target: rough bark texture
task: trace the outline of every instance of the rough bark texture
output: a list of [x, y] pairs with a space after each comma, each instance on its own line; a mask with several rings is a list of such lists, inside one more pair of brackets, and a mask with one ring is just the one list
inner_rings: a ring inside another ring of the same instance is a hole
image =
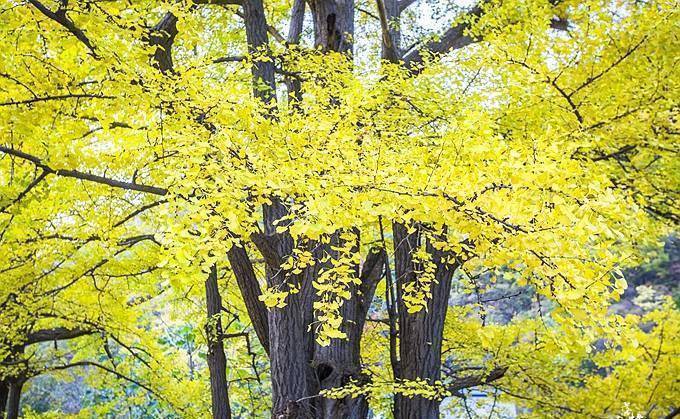
[[224, 353], [221, 322], [219, 316], [222, 306], [217, 280], [217, 268], [213, 264], [211, 271], [205, 284], [206, 292], [206, 301], [208, 322], [206, 328], [206, 332], [208, 343], [207, 363], [209, 369], [212, 406], [212, 415], [213, 419], [231, 419], [231, 412], [228, 395], [228, 385], [226, 377], [226, 358]]
[[[435, 249], [428, 243], [427, 249], [436, 265], [436, 283], [432, 285], [432, 297], [428, 302], [427, 310], [422, 310], [413, 314], [408, 313], [401, 294], [404, 285], [415, 280], [414, 265], [411, 252], [421, 244], [418, 231], [409, 234], [405, 226], [394, 223], [393, 230], [395, 249], [395, 268], [397, 280], [399, 332], [400, 379], [412, 380], [424, 379], [431, 383], [441, 378], [441, 351], [443, 335], [443, 327], [447, 309], [452, 277], [456, 267], [444, 263], [445, 253]], [[406, 397], [396, 394], [394, 409], [395, 419], [408, 418], [417, 419], [424, 418], [439, 418], [439, 401], [418, 397]]]
[[[294, 0], [294, 3], [291, 12], [288, 36], [287, 37], [287, 43], [290, 45], [295, 45], [299, 43], [303, 27], [305, 11], [305, 0]], [[288, 99], [292, 106], [297, 106], [297, 102], [301, 99], [301, 82], [299, 78], [287, 76], [285, 80], [288, 94]]]
[[[315, 393], [308, 380], [312, 376], [307, 347], [307, 325], [305, 319], [308, 303], [303, 297], [305, 292], [289, 295], [286, 306], [282, 308], [273, 308], [269, 310], [269, 337], [271, 352], [271, 369], [273, 402], [272, 411], [275, 418], [312, 417], [314, 408], [310, 397]], [[293, 242], [291, 237], [284, 233], [276, 233], [274, 222], [287, 214], [287, 209], [282, 203], [275, 199], [271, 205], [265, 205], [263, 210], [265, 233], [271, 247], [280, 261], [293, 251]], [[268, 287], [279, 286], [300, 281], [300, 276], [287, 276], [281, 271], [280, 265], [266, 265]], [[278, 259], [265, 257], [266, 260]]]
[[[321, 389], [328, 389], [345, 385], [352, 379], [361, 381], [360, 343], [367, 313], [374, 295], [377, 284], [382, 276], [386, 254], [384, 250], [376, 252], [370, 251], [362, 267], [360, 276], [362, 283], [360, 287], [356, 287], [351, 290], [351, 298], [345, 302], [341, 309], [341, 313], [344, 320], [344, 332], [348, 335], [346, 340], [334, 340], [326, 347], [316, 345], [313, 364]], [[365, 397], [347, 397], [340, 400], [321, 398], [319, 408], [319, 416], [325, 419], [336, 418], [365, 418], [368, 413], [368, 404]]]
[[351, 53], [353, 44], [352, 39], [354, 35], [354, 0], [309, 0], [310, 8], [312, 12], [315, 32], [315, 46], [320, 47], [324, 51], [346, 52]]
[[[242, 5], [244, 14], [246, 32], [249, 54], [269, 54], [269, 45], [267, 29], [267, 23], [264, 11], [262, 0], [245, 0]], [[252, 72], [254, 81], [253, 86], [254, 95], [262, 100], [266, 104], [272, 104], [276, 99], [276, 89], [273, 62], [269, 61], [255, 60], [252, 66]]]
[[393, 62], [397, 62], [401, 57], [400, 38], [399, 19], [401, 11], [397, 0], [377, 0], [378, 11], [381, 25], [382, 39], [381, 58]]
[[9, 419], [18, 419], [20, 410], [20, 401], [22, 388], [24, 383], [23, 380], [14, 380], [9, 382], [9, 389], [7, 401], [6, 418]]

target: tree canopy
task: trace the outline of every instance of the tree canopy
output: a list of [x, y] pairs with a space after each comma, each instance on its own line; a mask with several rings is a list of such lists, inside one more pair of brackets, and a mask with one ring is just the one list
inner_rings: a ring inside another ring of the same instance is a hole
[[[654, 259], [679, 222], [678, 7], [672, 0], [486, 0], [474, 5], [424, 0], [197, 0], [191, 1], [3, 0], [0, 11], [0, 410], [15, 419], [22, 391], [39, 375], [81, 380], [99, 393], [76, 416], [185, 417], [365, 418], [371, 411], [396, 418], [499, 416], [508, 403], [525, 417], [672, 417], [680, 413], [680, 311], [671, 298], [659, 298], [633, 314], [611, 309], [627, 290], [626, 270]], [[473, 388], [494, 396], [488, 411], [469, 406]], [[500, 301], [513, 307], [511, 316], [495, 316]], [[24, 405], [24, 416], [59, 414], [34, 412]]]

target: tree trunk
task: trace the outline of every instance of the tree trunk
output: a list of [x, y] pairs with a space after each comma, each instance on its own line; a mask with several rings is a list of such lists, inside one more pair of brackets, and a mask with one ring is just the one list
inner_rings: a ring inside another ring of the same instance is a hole
[[211, 271], [205, 284], [206, 292], [206, 301], [208, 322], [206, 326], [206, 332], [208, 344], [207, 362], [210, 375], [210, 382], [212, 406], [212, 419], [231, 419], [231, 412], [228, 394], [228, 385], [226, 377], [226, 359], [223, 344], [223, 334], [220, 317], [222, 305], [217, 282], [217, 267], [213, 264]]
[[0, 381], [0, 419], [4, 418], [5, 411], [7, 404], [9, 393], [9, 382], [5, 380], [1, 380], [3, 381]]
[[[384, 271], [386, 252], [382, 250], [378, 252], [369, 251], [360, 273], [357, 266], [357, 273], [361, 280], [361, 285], [352, 288], [350, 300], [345, 301], [341, 309], [341, 314], [344, 321], [343, 329], [347, 336], [347, 340], [333, 339], [327, 347], [316, 345], [313, 364], [319, 383], [320, 389], [329, 389], [346, 385], [352, 379], [361, 382], [360, 344], [366, 317], [378, 283]], [[364, 396], [333, 399], [321, 398], [319, 405], [319, 417], [326, 419], [337, 418], [365, 418], [368, 413], [368, 403]]]
[[[248, 49], [250, 54], [269, 54], [269, 49], [267, 29], [267, 23], [262, 0], [245, 0], [243, 3], [244, 16]], [[273, 104], [276, 100], [276, 88], [273, 62], [268, 60], [255, 60], [252, 66], [253, 84], [253, 90], [254, 96], [260, 99], [266, 104]]]
[[9, 382], [9, 388], [7, 402], [7, 419], [19, 419], [21, 393], [24, 381], [19, 379]]
[[[315, 389], [310, 383], [310, 379], [313, 375], [311, 370], [307, 327], [305, 314], [311, 307], [304, 297], [309, 293], [302, 291], [298, 293], [289, 295], [286, 300], [286, 306], [282, 308], [274, 307], [268, 311], [271, 372], [273, 401], [272, 412], [274, 418], [301, 418], [312, 417], [314, 409], [311, 397], [315, 394]], [[271, 249], [275, 254], [273, 259], [283, 259], [292, 253], [293, 241], [289, 234], [283, 233], [277, 234], [274, 222], [287, 214], [285, 206], [278, 200], [274, 199], [272, 205], [264, 205], [263, 212], [265, 234]], [[302, 277], [297, 275], [286, 276], [286, 273], [280, 270], [279, 262], [269, 262], [266, 267], [268, 287], [286, 287], [287, 283], [301, 282]]]
[[315, 36], [315, 47], [321, 47], [323, 51], [347, 52], [351, 53], [353, 48], [352, 39], [354, 35], [354, 0], [312, 0], [309, 2], [313, 17]]
[[[417, 313], [409, 314], [402, 298], [403, 285], [415, 280], [412, 252], [420, 245], [421, 238], [417, 231], [409, 234], [405, 226], [396, 223], [392, 226], [395, 246], [395, 268], [397, 280], [399, 332], [399, 354], [400, 358], [399, 379], [412, 380], [423, 379], [432, 384], [441, 378], [441, 352], [443, 337], [443, 328], [447, 310], [452, 278], [456, 267], [445, 263], [445, 253], [435, 249], [428, 242], [426, 248], [437, 268], [435, 273], [436, 283], [432, 285], [432, 295], [427, 304], [427, 310], [423, 309]], [[419, 396], [407, 397], [397, 394], [395, 398], [394, 415], [396, 419], [413, 419], [438, 418], [440, 401], [427, 399]]]

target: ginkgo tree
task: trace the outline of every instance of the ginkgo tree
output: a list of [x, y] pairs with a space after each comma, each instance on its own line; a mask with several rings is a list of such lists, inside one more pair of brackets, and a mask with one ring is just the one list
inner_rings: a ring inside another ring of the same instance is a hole
[[[277, 417], [367, 418], [370, 409], [399, 418], [438, 418], [443, 398], [464, 399], [468, 388], [486, 386], [538, 417], [670, 416], [678, 414], [678, 311], [669, 301], [641, 317], [611, 315], [607, 309], [627, 288], [623, 270], [644, 260], [678, 224], [677, 4], [666, 1], [537, 0], [485, 1], [469, 7], [419, 0], [261, 2], [257, 0], [157, 2], [7, 0], [1, 5], [0, 123], [0, 308], [0, 403], [17, 418], [22, 385], [35, 375], [84, 367], [133, 386], [179, 416], [226, 418], [234, 414]], [[531, 290], [538, 311], [505, 324], [486, 324], [483, 293], [506, 281]], [[168, 335], [187, 323], [194, 332], [187, 347], [199, 346], [206, 356], [197, 361]], [[449, 304], [453, 285], [478, 296], [468, 307]], [[645, 375], [644, 392], [634, 393], [630, 382]], [[271, 393], [271, 404], [252, 392]], [[434, 24], [428, 9], [445, 24]], [[109, 405], [89, 414], [104, 415]]]

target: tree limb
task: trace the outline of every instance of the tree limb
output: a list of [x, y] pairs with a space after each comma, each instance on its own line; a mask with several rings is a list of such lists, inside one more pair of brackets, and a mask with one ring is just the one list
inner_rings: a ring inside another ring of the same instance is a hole
[[267, 310], [263, 302], [258, 299], [262, 293], [260, 286], [253, 268], [252, 263], [244, 247], [239, 247], [233, 244], [231, 248], [227, 253], [228, 259], [232, 270], [235, 276], [248, 313], [258, 338], [268, 355], [269, 353], [269, 330]]
[[465, 377], [459, 377], [455, 378], [447, 384], [447, 389], [460, 398], [462, 395], [460, 392], [461, 390], [477, 386], [489, 384], [505, 376], [505, 375], [509, 367], [496, 367], [487, 374], [474, 375]]
[[0, 102], [0, 106], [4, 106], [21, 105], [49, 101], [76, 98], [103, 99], [115, 99], [115, 96], [96, 94], [66, 94], [62, 95], [56, 95], [52, 96], [36, 97], [29, 99], [16, 101], [12, 100], [4, 102]]
[[54, 174], [58, 176], [74, 178], [93, 182], [110, 186], [116, 188], [136, 191], [163, 196], [168, 193], [168, 189], [153, 186], [121, 181], [101, 176], [83, 172], [77, 170], [63, 169], [55, 169], [42, 162], [42, 160], [36, 156], [11, 148], [4, 146], [0, 146], [0, 152], [8, 154], [28, 161], [32, 163], [37, 167], [41, 168], [46, 174]]
[[403, 12], [404, 10], [417, 1], [418, 0], [402, 0], [398, 2], [398, 7], [399, 13]]
[[[420, 72], [425, 59], [429, 54], [442, 54], [465, 47], [469, 45], [480, 41], [482, 38], [474, 38], [466, 35], [466, 31], [471, 28], [471, 22], [482, 16], [484, 12], [480, 3], [468, 11], [460, 23], [447, 29], [444, 33], [433, 39], [427, 42], [417, 44], [404, 54], [403, 59], [405, 67], [415, 74]], [[553, 29], [562, 30], [568, 30], [568, 23], [565, 19], [557, 17], [552, 19], [550, 25]], [[555, 0], [550, 3], [556, 5], [562, 0]], [[404, 1], [410, 4], [409, 0]]]
[[66, 16], [66, 11], [61, 7], [55, 12], [50, 10], [37, 0], [28, 0], [28, 2], [41, 12], [45, 16], [61, 25], [73, 35], [89, 49], [91, 54], [95, 59], [99, 59], [96, 49], [84, 32], [76, 26], [74, 22]]
[[66, 340], [96, 333], [94, 330], [82, 329], [69, 329], [62, 327], [50, 329], [44, 329], [32, 332], [28, 334], [26, 344], [28, 345], [43, 342], [47, 342], [61, 340]]
[[263, 233], [252, 233], [250, 238], [262, 255], [267, 265], [273, 270], [278, 270], [283, 262], [277, 251], [277, 246], [274, 242], [278, 238], [274, 235], [267, 235]]

